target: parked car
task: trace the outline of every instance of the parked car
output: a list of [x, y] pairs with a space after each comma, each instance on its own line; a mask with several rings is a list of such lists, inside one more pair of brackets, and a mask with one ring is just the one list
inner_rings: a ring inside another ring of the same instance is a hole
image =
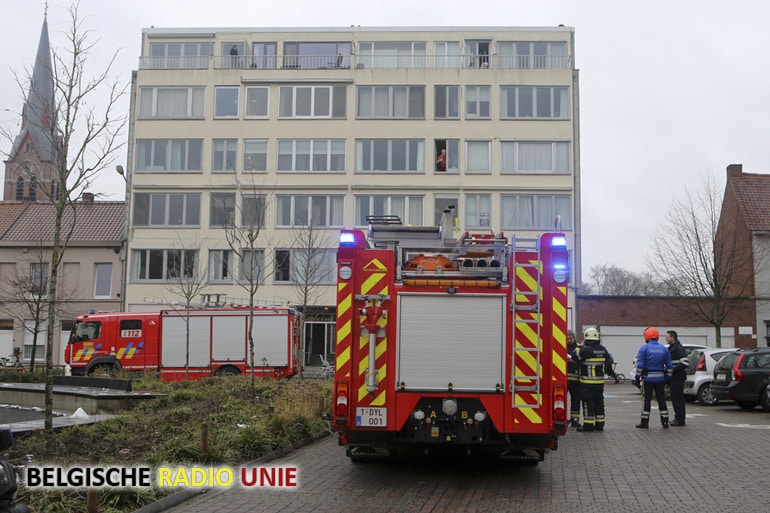
[[743, 409], [752, 409], [759, 405], [766, 411], [770, 411], [770, 346], [761, 348], [741, 349], [725, 354], [719, 361], [714, 369], [714, 378], [711, 385], [711, 392], [718, 400], [729, 399], [735, 400], [739, 407]]
[[[711, 349], [710, 347], [696, 344], [683, 344], [683, 346], [689, 356], [694, 350]], [[636, 372], [637, 357], [635, 356], [632, 363], [632, 368], [630, 374], [629, 372], [630, 379], [634, 379]], [[668, 348], [668, 344], [666, 344], [665, 339], [662, 339], [658, 342], [665, 347]]]
[[719, 349], [697, 349], [692, 351], [689, 355], [689, 363], [684, 391], [685, 397], [688, 401], [693, 401], [697, 400], [700, 404], [707, 406], [715, 405], [720, 401], [711, 392], [710, 387], [713, 380], [713, 374], [714, 368], [718, 361], [727, 353], [734, 352], [734, 348], [721, 348]]

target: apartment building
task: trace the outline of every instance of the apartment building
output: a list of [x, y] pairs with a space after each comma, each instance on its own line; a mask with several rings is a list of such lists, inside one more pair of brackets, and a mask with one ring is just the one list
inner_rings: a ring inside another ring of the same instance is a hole
[[[126, 287], [126, 308], [131, 310], [150, 309], [145, 297], [179, 302], [178, 281], [200, 275], [205, 294], [248, 297], [241, 284], [256, 262], [261, 282], [257, 298], [310, 305], [307, 353], [333, 353], [336, 249], [339, 229], [368, 226], [367, 215], [395, 215], [405, 225], [437, 225], [445, 209], [455, 208], [459, 230], [504, 232], [508, 237], [533, 237], [556, 226], [569, 234], [574, 284], [580, 281], [580, 197], [578, 72], [574, 65], [574, 29], [562, 26], [545, 28], [489, 27], [380, 27], [243, 29], [151, 28], [142, 31], [142, 54], [133, 82], [127, 179], [129, 187], [129, 269]], [[228, 227], [258, 224], [257, 250], [243, 253], [228, 242]], [[310, 301], [300, 297], [306, 269], [313, 268], [316, 293]], [[301, 243], [310, 231], [315, 237], [312, 244]]]

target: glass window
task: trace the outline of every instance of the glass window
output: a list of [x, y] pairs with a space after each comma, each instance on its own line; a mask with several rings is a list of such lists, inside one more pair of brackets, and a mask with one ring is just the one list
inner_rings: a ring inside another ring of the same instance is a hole
[[252, 44], [252, 62], [251, 67], [258, 69], [275, 69], [277, 60], [276, 59], [276, 42], [256, 42]]
[[156, 194], [136, 193], [134, 197], [133, 208], [133, 225], [138, 226], [174, 226], [179, 225], [198, 226], [200, 222], [200, 194], [172, 194], [160, 193]]
[[260, 249], [250, 250], [252, 249], [244, 249], [241, 253], [241, 258], [239, 268], [239, 282], [243, 284], [248, 284], [252, 285], [261, 284], [264, 279], [264, 252]]
[[568, 87], [541, 87], [519, 86], [501, 86], [501, 93], [500, 110], [502, 119], [520, 119], [525, 118], [548, 119], [569, 119], [569, 113]]
[[242, 226], [246, 227], [261, 228], [265, 226], [266, 212], [266, 196], [260, 195], [247, 194], [242, 196], [241, 220]]
[[280, 195], [276, 197], [277, 209], [277, 226], [285, 227], [310, 225], [320, 227], [337, 227], [342, 226], [344, 210], [344, 196], [300, 196]]
[[216, 139], [213, 141], [212, 164], [212, 171], [235, 172], [237, 149], [237, 140], [233, 139]]
[[232, 255], [234, 253], [230, 250], [218, 249], [209, 251], [209, 260], [208, 269], [209, 271], [208, 282], [231, 282], [232, 276]]
[[489, 86], [466, 86], [466, 119], [485, 119], [490, 117], [490, 97]]
[[245, 114], [245, 118], [264, 118], [268, 117], [269, 93], [269, 87], [246, 87], [245, 96], [246, 109]]
[[459, 91], [459, 86], [435, 86], [435, 96], [434, 117], [437, 119], [459, 119], [459, 100], [460, 96]]
[[112, 263], [95, 263], [94, 280], [94, 298], [107, 298], [111, 297], [112, 277]]
[[356, 172], [382, 171], [413, 172], [424, 172], [424, 141], [420, 140], [357, 140], [356, 145]]
[[498, 45], [498, 51], [500, 62], [500, 67], [505, 68], [517, 68], [521, 69], [532, 68], [547, 69], [568, 67], [568, 60], [566, 54], [566, 42], [500, 42]]
[[204, 117], [204, 87], [139, 87], [139, 118], [183, 119], [188, 118], [200, 119]]
[[393, 42], [383, 41], [376, 41], [372, 42], [363, 42], [359, 43], [359, 63], [366, 68], [425, 68], [427, 65], [426, 48], [426, 42], [420, 42], [398, 41]]
[[435, 164], [434, 168], [436, 172], [442, 172], [457, 173], [459, 170], [459, 139], [437, 139], [435, 142]]
[[239, 87], [237, 87], [215, 87], [215, 118], [238, 118]]
[[358, 109], [357, 117], [363, 118], [424, 119], [425, 108], [424, 104], [425, 94], [423, 86], [360, 86], [357, 88], [358, 94]]
[[454, 210], [459, 217], [458, 196], [447, 196], [437, 195], [434, 200], [434, 226], [440, 226], [442, 217], [445, 210]]
[[342, 86], [329, 87], [325, 86], [285, 86], [279, 88], [279, 118], [345, 118], [345, 104], [346, 88]]
[[49, 264], [44, 262], [35, 262], [30, 264], [31, 277], [30, 284], [30, 293], [37, 296], [46, 296], [48, 291], [49, 268]]
[[136, 147], [136, 171], [153, 173], [189, 171], [201, 171], [202, 149], [202, 140], [175, 140], [161, 139], [157, 140], [137, 140]]
[[501, 144], [501, 173], [565, 174], [570, 173], [569, 156], [569, 142], [529, 142], [525, 141], [517, 142], [504, 140]]
[[351, 42], [286, 42], [284, 45], [284, 56], [283, 67], [288, 68], [318, 69], [339, 68], [350, 68]]
[[235, 193], [211, 193], [210, 216], [209, 227], [229, 227], [233, 225], [235, 216]]
[[467, 228], [490, 228], [491, 202], [490, 195], [481, 195], [467, 194], [465, 200], [465, 224]]
[[244, 140], [243, 172], [263, 172], [267, 170], [267, 140]]
[[132, 250], [132, 279], [139, 281], [168, 281], [193, 278], [196, 272], [197, 250], [185, 249], [155, 249], [151, 250]]
[[466, 148], [467, 159], [466, 166], [466, 172], [473, 173], [481, 173], [490, 171], [490, 141], [466, 141]]
[[356, 197], [356, 207], [355, 220], [356, 226], [368, 226], [367, 216], [372, 215], [378, 216], [389, 215], [397, 215], [404, 225], [423, 226], [423, 196], [378, 196], [360, 195]]
[[567, 195], [502, 195], [501, 200], [501, 229], [552, 229], [558, 215], [562, 229], [571, 229], [572, 225], [571, 204], [571, 197]]
[[437, 68], [460, 68], [462, 63], [459, 41], [450, 41], [448, 42], [435, 42], [435, 61], [434, 66]]

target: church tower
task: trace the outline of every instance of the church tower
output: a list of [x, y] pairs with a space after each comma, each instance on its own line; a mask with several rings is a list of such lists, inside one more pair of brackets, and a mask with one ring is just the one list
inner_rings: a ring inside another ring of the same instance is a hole
[[47, 200], [50, 194], [57, 194], [59, 185], [56, 181], [56, 157], [59, 138], [56, 126], [56, 107], [54, 99], [54, 80], [46, 14], [43, 24], [29, 90], [23, 107], [21, 131], [16, 137], [8, 159], [5, 163], [4, 201], [26, 201]]

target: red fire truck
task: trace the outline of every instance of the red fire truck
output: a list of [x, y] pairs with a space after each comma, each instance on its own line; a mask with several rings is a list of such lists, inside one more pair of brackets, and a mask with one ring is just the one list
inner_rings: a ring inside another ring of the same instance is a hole
[[[163, 381], [184, 380], [187, 348], [187, 323], [189, 319], [189, 379], [198, 379], [202, 377], [247, 374], [251, 372], [248, 336], [249, 308], [203, 308], [187, 310], [168, 309], [152, 312], [93, 313], [76, 317], [64, 359], [70, 366], [73, 375], [113, 374], [119, 370], [156, 372]], [[259, 376], [280, 378], [298, 373], [300, 314], [293, 309], [285, 307], [266, 307], [254, 309], [254, 373]]]
[[566, 433], [567, 297], [569, 261], [565, 234], [548, 232], [537, 239], [508, 241], [501, 233], [455, 235], [451, 222], [440, 227], [410, 227], [388, 221], [370, 226], [368, 236], [357, 230], [342, 230], [338, 252], [337, 332], [333, 424], [353, 463], [412, 452], [429, 453], [447, 448], [536, 464], [557, 447], [558, 437]]

